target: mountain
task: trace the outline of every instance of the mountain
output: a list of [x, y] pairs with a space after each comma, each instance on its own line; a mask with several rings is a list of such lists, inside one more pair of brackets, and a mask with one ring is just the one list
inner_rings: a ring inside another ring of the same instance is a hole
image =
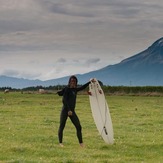
[[155, 86], [162, 86], [163, 84], [163, 37], [162, 37], [151, 45], [150, 47], [143, 51], [131, 57], [124, 60], [119, 63], [114, 65], [110, 65], [99, 70], [87, 73], [82, 76], [82, 79], [91, 77], [95, 77], [102, 81], [105, 85], [110, 85], [115, 86], [119, 85], [130, 86], [130, 85], [135, 86], [148, 86], [146, 85]]
[[[83, 84], [89, 80], [90, 78], [94, 78], [94, 77], [103, 82], [104, 85], [119, 86], [119, 85], [130, 86], [162, 86], [163, 84], [163, 37], [153, 43], [150, 47], [143, 51], [133, 56], [121, 61], [120, 63], [113, 65], [109, 65], [101, 69], [83, 74], [79, 74], [75, 75], [77, 76], [79, 80], [79, 84]], [[6, 86], [14, 88], [23, 88], [33, 86], [37, 86], [39, 85], [46, 86], [62, 84], [67, 84], [69, 76], [68, 76], [61, 78], [43, 81], [39, 80], [31, 80], [15, 78], [12, 77], [0, 76], [0, 87], [6, 87]]]
[[43, 83], [43, 81], [39, 80], [31, 80], [20, 78], [10, 77], [3, 75], [1, 76], [0, 77], [0, 87], [6, 87], [19, 88], [23, 88], [31, 86], [35, 86], [42, 85]]

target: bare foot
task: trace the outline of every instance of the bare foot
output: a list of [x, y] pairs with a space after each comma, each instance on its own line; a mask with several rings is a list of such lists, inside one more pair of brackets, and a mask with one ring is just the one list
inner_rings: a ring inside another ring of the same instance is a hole
[[80, 147], [82, 147], [83, 149], [84, 145], [83, 143], [82, 143], [80, 143]]
[[60, 145], [59, 143], [60, 147], [64, 147], [64, 146], [61, 142]]

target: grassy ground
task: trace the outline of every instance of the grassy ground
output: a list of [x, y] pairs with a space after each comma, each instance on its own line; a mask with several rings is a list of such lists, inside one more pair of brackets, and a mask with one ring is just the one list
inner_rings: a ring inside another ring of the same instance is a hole
[[106, 97], [109, 104], [114, 130], [115, 143], [112, 145], [106, 145], [99, 135], [95, 126], [92, 116], [89, 103], [89, 99], [87, 95], [79, 95], [78, 98], [76, 111], [80, 119], [83, 129], [83, 136], [85, 147], [81, 148], [78, 143], [75, 129], [70, 120], [68, 120], [64, 132], [64, 148], [59, 147], [57, 133], [59, 122], [59, 116], [62, 105], [61, 98], [53, 94], [30, 94], [12, 93], [6, 94], [0, 93], [0, 162], [19, 163], [38, 163], [36, 162], [45, 163], [61, 162], [68, 163], [123, 163], [130, 162], [157, 163], [162, 162], [163, 158], [162, 152], [163, 152], [163, 97], [151, 97], [129, 96], [108, 96]]

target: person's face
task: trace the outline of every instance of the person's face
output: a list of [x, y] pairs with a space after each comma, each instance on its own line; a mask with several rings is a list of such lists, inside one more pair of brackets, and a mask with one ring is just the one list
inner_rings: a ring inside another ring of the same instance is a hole
[[76, 80], [73, 78], [71, 78], [70, 81], [69, 86], [70, 84], [70, 88], [75, 88], [76, 86]]

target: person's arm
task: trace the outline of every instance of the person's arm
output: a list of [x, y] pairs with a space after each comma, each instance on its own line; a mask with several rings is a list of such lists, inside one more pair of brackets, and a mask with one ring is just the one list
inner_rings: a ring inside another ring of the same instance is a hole
[[90, 81], [80, 87], [77, 88], [77, 92], [78, 91], [84, 90], [87, 86], [88, 87], [91, 82], [95, 82], [96, 81], [92, 78], [91, 80], [90, 78]]
[[57, 93], [59, 96], [63, 96], [65, 91], [65, 88], [64, 88], [61, 90], [57, 91]]
[[89, 86], [90, 82], [87, 82], [87, 83], [77, 88], [77, 91], [79, 91], [83, 90], [87, 87]]

